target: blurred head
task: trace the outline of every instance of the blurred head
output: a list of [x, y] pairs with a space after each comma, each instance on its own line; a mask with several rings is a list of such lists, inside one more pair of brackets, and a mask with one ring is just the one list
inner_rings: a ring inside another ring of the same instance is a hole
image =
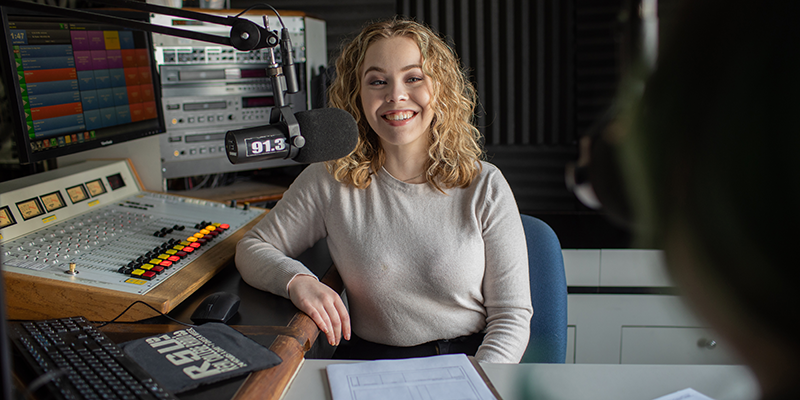
[[468, 185], [480, 169], [477, 162], [483, 154], [478, 142], [480, 134], [472, 123], [476, 99], [474, 88], [467, 78], [454, 51], [435, 33], [427, 27], [414, 21], [396, 18], [368, 25], [344, 48], [336, 63], [336, 77], [328, 92], [330, 106], [344, 109], [352, 114], [359, 126], [359, 142], [352, 155], [330, 163], [328, 167], [338, 180], [363, 188], [370, 184], [370, 174], [382, 168], [385, 158], [379, 139], [365, 114], [362, 99], [363, 66], [367, 51], [376, 41], [400, 37], [409, 38], [415, 43], [421, 56], [421, 69], [429, 83], [431, 99], [430, 107], [432, 112], [427, 149], [429, 157], [427, 168], [428, 181], [435, 186], [451, 187]]
[[696, 310], [736, 347], [747, 363], [759, 363], [759, 357], [786, 357], [796, 368], [800, 354], [800, 332], [795, 321], [800, 320], [800, 298], [794, 294], [800, 278], [800, 266], [795, 249], [800, 235], [795, 232], [800, 224], [800, 164], [796, 162], [800, 146], [800, 73], [800, 25], [796, 21], [800, 5], [794, 2], [711, 1], [689, 1], [672, 25], [677, 28], [663, 37], [657, 68], [648, 79], [640, 102], [636, 105], [631, 124], [620, 145], [622, 165], [642, 245], [664, 248], [672, 275]]

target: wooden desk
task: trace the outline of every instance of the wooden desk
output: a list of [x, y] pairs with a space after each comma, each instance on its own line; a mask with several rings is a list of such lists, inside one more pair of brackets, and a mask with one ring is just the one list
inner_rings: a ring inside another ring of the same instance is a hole
[[[756, 382], [749, 370], [741, 366], [721, 365], [641, 365], [619, 364], [480, 364], [504, 400], [542, 399], [553, 400], [605, 400], [651, 400], [690, 387], [716, 400], [754, 400], [758, 398], [758, 390]], [[283, 400], [331, 400], [325, 368], [329, 364], [342, 362], [342, 360], [308, 360], [304, 362]]]
[[[229, 399], [243, 400], [258, 399], [278, 399], [306, 356], [329, 358], [334, 349], [323, 339], [318, 341], [319, 330], [309, 317], [296, 309], [290, 300], [253, 288], [243, 281], [232, 262], [210, 282], [202, 287], [188, 299], [168, 314], [177, 320], [189, 323], [191, 315], [198, 305], [206, 296], [219, 291], [234, 293], [241, 298], [239, 312], [228, 322], [231, 326], [263, 346], [268, 347], [284, 361], [271, 369], [254, 372], [250, 376], [209, 385], [178, 395], [182, 400]], [[181, 325], [170, 323], [165, 317], [157, 317], [135, 324], [110, 324], [101, 329], [116, 343], [182, 329]], [[335, 268], [328, 268], [331, 264], [325, 241], [321, 242], [297, 258], [315, 272], [323, 276], [322, 281], [341, 293], [342, 283]]]

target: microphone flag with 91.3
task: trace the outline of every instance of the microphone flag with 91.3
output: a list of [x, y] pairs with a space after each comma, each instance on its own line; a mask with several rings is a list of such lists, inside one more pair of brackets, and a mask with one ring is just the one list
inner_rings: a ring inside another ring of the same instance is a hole
[[299, 163], [313, 163], [333, 160], [347, 156], [354, 150], [358, 140], [358, 129], [354, 118], [346, 111], [336, 108], [323, 108], [294, 113], [301, 134], [305, 140], [305, 144], [301, 147], [293, 145], [288, 125], [284, 122], [262, 126], [246, 128], [226, 132], [225, 145], [228, 160], [234, 164], [275, 159], [285, 159], [290, 157], [292, 147], [299, 147], [296, 155], [290, 158]]

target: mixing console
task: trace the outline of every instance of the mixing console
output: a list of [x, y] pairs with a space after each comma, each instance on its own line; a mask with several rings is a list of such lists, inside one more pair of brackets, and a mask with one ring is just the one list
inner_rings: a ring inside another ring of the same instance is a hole
[[[235, 242], [265, 210], [232, 208], [220, 203], [160, 193], [143, 192], [126, 161], [90, 163], [74, 171], [62, 171], [59, 176], [41, 177], [25, 182], [27, 186], [0, 185], [4, 190], [0, 199], [0, 247], [3, 269], [6, 273], [10, 311], [36, 315], [15, 315], [24, 319], [39, 317], [56, 318], [67, 315], [99, 315], [108, 318], [120, 307], [138, 299], [168, 311], [232, 259]], [[101, 304], [82, 302], [83, 297], [95, 297]], [[34, 285], [37, 290], [22, 292], [25, 285]], [[118, 300], [119, 306], [108, 304], [107, 298]], [[217, 255], [209, 258], [203, 256], [214, 249]], [[157, 288], [163, 284], [167, 287], [158, 292]], [[73, 301], [74, 307], [61, 303]], [[70, 310], [60, 315], [62, 307]]]

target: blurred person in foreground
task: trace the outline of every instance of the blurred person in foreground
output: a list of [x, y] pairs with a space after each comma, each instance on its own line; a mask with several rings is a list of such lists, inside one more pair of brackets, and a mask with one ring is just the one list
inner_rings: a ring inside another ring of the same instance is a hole
[[617, 132], [616, 143], [640, 245], [661, 247], [665, 252], [669, 271], [691, 306], [719, 332], [758, 379], [764, 399], [800, 399], [800, 298], [796, 294], [800, 271], [796, 248], [800, 234], [800, 164], [796, 161], [800, 146], [800, 5], [799, 1], [755, 2], [714, 0], [685, 2], [662, 40], [657, 66], [646, 82], [644, 92], [625, 115], [627, 128]]

